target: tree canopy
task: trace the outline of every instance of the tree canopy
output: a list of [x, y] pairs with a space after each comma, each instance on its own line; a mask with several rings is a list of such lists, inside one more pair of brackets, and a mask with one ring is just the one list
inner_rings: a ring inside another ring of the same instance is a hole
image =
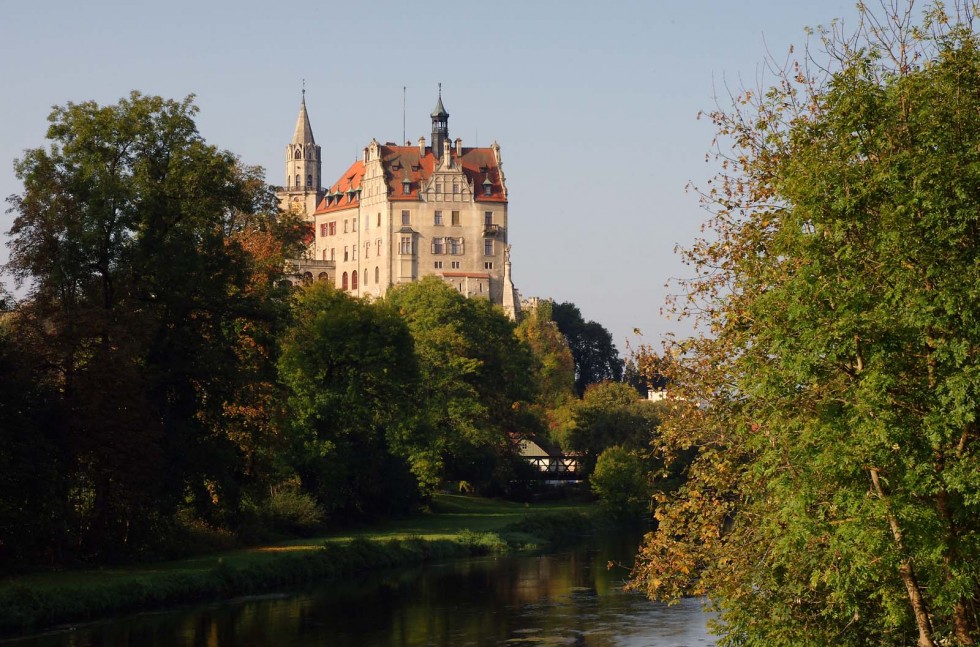
[[622, 378], [623, 364], [610, 333], [600, 324], [594, 321], [585, 321], [578, 307], [568, 301], [553, 305], [552, 317], [561, 332], [566, 338], [574, 360], [576, 392], [581, 396], [589, 385], [609, 380], [618, 381]]
[[[707, 594], [719, 610], [725, 645], [974, 645], [980, 609], [980, 457], [977, 421], [980, 405], [980, 43], [967, 22], [955, 22], [937, 6], [916, 27], [912, 8], [893, 4], [884, 16], [867, 12], [856, 34], [822, 33], [827, 60], [806, 59], [782, 72], [773, 88], [736, 93], [733, 107], [712, 113], [721, 139], [733, 147], [719, 152], [723, 171], [704, 195], [712, 216], [707, 237], [685, 253], [697, 273], [677, 309], [697, 315], [703, 333], [678, 345], [674, 379], [677, 412], [662, 426], [662, 450], [667, 457], [692, 446], [701, 450], [679, 495], [659, 500], [659, 530], [647, 536], [634, 576], [634, 585], [663, 600], [686, 593]], [[968, 7], [958, 7], [960, 20], [973, 19]]]
[[64, 416], [55, 422], [62, 445], [69, 518], [64, 533], [85, 554], [106, 555], [141, 546], [161, 520], [188, 501], [204, 516], [236, 507], [242, 478], [252, 467], [253, 449], [269, 425], [251, 423], [266, 414], [257, 385], [273, 377], [270, 334], [277, 317], [276, 299], [285, 295], [256, 277], [256, 258], [242, 244], [243, 233], [269, 227], [275, 212], [257, 217], [271, 202], [259, 170], [243, 167], [232, 154], [207, 145], [195, 130], [193, 98], [174, 101], [134, 93], [111, 106], [88, 102], [55, 108], [49, 118], [48, 147], [28, 150], [14, 166], [25, 191], [8, 199], [14, 217], [7, 270], [30, 291], [10, 321], [19, 343], [31, 344], [37, 367], [56, 390]]

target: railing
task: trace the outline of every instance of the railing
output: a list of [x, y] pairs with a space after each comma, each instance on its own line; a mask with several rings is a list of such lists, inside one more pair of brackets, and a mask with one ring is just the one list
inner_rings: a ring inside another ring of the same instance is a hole
[[563, 456], [524, 456], [524, 458], [529, 464], [537, 469], [537, 478], [544, 480], [578, 480], [582, 478], [579, 472], [579, 460], [577, 457]]
[[495, 236], [499, 234], [503, 231], [503, 226], [496, 224], [484, 224], [483, 233], [484, 236]]

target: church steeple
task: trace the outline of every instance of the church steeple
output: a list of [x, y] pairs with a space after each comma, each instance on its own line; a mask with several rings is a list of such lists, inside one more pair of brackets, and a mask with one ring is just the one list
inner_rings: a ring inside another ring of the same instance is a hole
[[441, 156], [443, 152], [443, 143], [449, 141], [448, 124], [449, 114], [444, 107], [441, 96], [441, 83], [439, 83], [439, 91], [438, 100], [435, 108], [431, 114], [432, 124], [432, 140], [431, 144], [432, 152], [437, 158]]
[[305, 102], [305, 89], [304, 89], [299, 113], [293, 138], [291, 143], [294, 145], [306, 145], [308, 144], [315, 145], [313, 134]]
[[294, 208], [292, 204], [302, 204], [304, 213], [312, 214], [322, 193], [321, 170], [321, 148], [315, 142], [305, 100], [305, 81], [301, 103], [292, 141], [286, 146], [286, 175], [285, 192], [293, 197], [288, 198], [289, 208]]

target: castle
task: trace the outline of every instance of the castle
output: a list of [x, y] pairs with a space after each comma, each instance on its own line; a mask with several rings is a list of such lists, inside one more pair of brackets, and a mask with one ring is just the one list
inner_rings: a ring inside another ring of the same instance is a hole
[[390, 286], [435, 274], [468, 297], [486, 298], [502, 307], [511, 319], [519, 316], [520, 300], [512, 281], [508, 237], [508, 199], [499, 146], [463, 148], [461, 139], [450, 140], [448, 125], [449, 114], [443, 105], [440, 88], [438, 101], [431, 115], [432, 128], [430, 146], [422, 136], [416, 144], [370, 141], [362, 156], [325, 189], [321, 181], [321, 148], [315, 142], [303, 94], [293, 139], [286, 147], [286, 184], [278, 193], [281, 208], [303, 215], [314, 228], [305, 258], [294, 262], [294, 274], [304, 281], [325, 280], [354, 295], [382, 297]]

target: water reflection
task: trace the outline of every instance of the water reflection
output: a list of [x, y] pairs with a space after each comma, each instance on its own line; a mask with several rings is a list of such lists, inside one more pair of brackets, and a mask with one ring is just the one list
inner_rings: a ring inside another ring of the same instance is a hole
[[635, 552], [636, 538], [618, 538], [552, 555], [470, 560], [364, 577], [354, 582], [334, 583], [287, 595], [256, 598], [190, 610], [141, 615], [8, 643], [13, 647], [95, 646], [104, 645], [168, 647], [188, 645], [198, 647], [355, 645], [361, 647], [540, 646], [563, 645], [595, 647], [686, 647], [714, 645], [705, 630], [706, 617], [695, 599], [669, 608], [621, 591], [626, 567], [607, 569], [607, 562], [622, 563]]

